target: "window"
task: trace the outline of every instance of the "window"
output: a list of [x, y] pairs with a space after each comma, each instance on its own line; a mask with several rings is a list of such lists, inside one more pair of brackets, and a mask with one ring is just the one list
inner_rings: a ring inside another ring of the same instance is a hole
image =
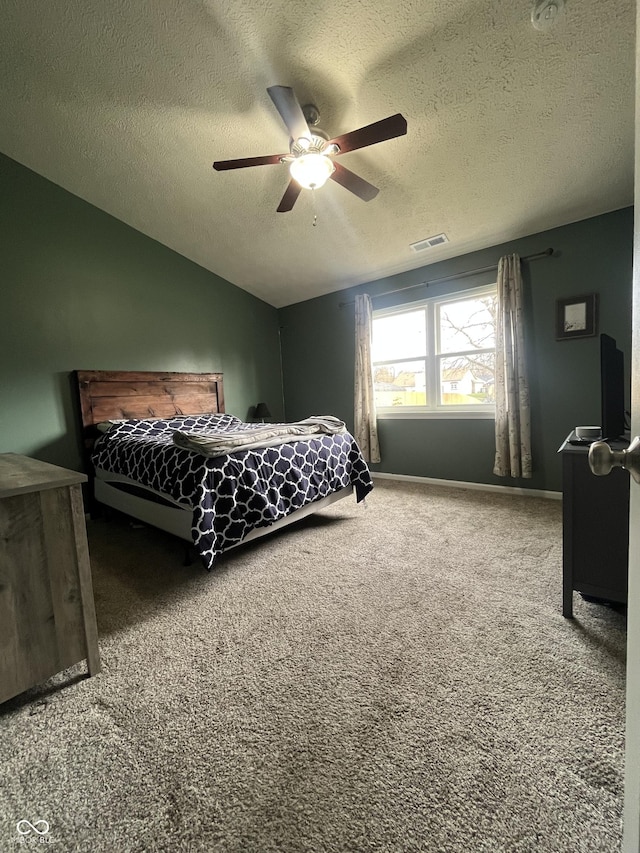
[[450, 415], [457, 413], [489, 416], [495, 412], [494, 396], [496, 289], [495, 285], [443, 297], [439, 297], [399, 308], [374, 311], [372, 337], [373, 369], [376, 406], [379, 414]]

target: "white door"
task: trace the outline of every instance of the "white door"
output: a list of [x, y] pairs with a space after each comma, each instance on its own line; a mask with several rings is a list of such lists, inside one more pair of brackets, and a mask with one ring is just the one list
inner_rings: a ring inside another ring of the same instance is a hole
[[[624, 843], [622, 853], [638, 853], [640, 849], [640, 484], [631, 481], [630, 496], [629, 588], [628, 599], [626, 734], [625, 767]], [[638, 268], [640, 261], [640, 229], [636, 220], [635, 230], [633, 350], [632, 407], [632, 436], [640, 435], [640, 272]]]
[[[627, 671], [624, 836], [623, 853], [638, 853], [640, 849], [640, 485], [631, 480], [630, 489], [630, 518]], [[636, 24], [636, 105], [635, 134], [635, 193], [633, 288], [633, 319], [631, 373], [631, 436], [640, 435], [640, 177], [640, 16]]]

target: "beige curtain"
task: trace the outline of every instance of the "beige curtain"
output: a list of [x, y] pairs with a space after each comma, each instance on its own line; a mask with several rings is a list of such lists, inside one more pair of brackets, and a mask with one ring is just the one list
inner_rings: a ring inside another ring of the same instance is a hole
[[372, 329], [372, 317], [371, 300], [367, 294], [355, 296], [355, 392], [354, 419], [355, 425], [354, 436], [367, 462], [381, 462], [376, 419], [372, 367], [371, 339]]
[[496, 418], [495, 425], [496, 447], [494, 473], [499, 476], [519, 478], [530, 478], [532, 474], [530, 427], [530, 404], [526, 365], [523, 326], [523, 294], [520, 259], [517, 253], [500, 258], [498, 269], [496, 325], [496, 369], [495, 374]]

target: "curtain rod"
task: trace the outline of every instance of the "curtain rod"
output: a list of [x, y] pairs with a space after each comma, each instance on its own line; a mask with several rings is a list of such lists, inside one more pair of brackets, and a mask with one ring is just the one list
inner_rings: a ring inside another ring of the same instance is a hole
[[[498, 269], [498, 263], [492, 265], [463, 272], [421, 282], [421, 283], [376, 294], [372, 294], [372, 298], [390, 295], [419, 287], [427, 287], [433, 284], [440, 283], [492, 271]], [[555, 253], [552, 247], [538, 253], [527, 256], [521, 258], [521, 261], [531, 261], [551, 256]], [[355, 299], [347, 302], [340, 302], [339, 307], [355, 304]]]

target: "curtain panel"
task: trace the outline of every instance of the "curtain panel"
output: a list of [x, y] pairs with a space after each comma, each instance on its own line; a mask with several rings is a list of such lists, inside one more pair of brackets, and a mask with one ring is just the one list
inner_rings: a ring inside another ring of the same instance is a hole
[[376, 463], [381, 461], [376, 418], [372, 364], [372, 349], [371, 345], [372, 329], [372, 310], [370, 298], [366, 293], [355, 297], [355, 355], [354, 412], [354, 436], [367, 462]]
[[530, 478], [532, 473], [530, 426], [530, 402], [525, 351], [523, 292], [520, 257], [516, 254], [501, 257], [498, 267], [496, 327], [496, 359], [495, 382], [496, 410], [495, 430], [496, 452], [493, 472], [499, 477]]

